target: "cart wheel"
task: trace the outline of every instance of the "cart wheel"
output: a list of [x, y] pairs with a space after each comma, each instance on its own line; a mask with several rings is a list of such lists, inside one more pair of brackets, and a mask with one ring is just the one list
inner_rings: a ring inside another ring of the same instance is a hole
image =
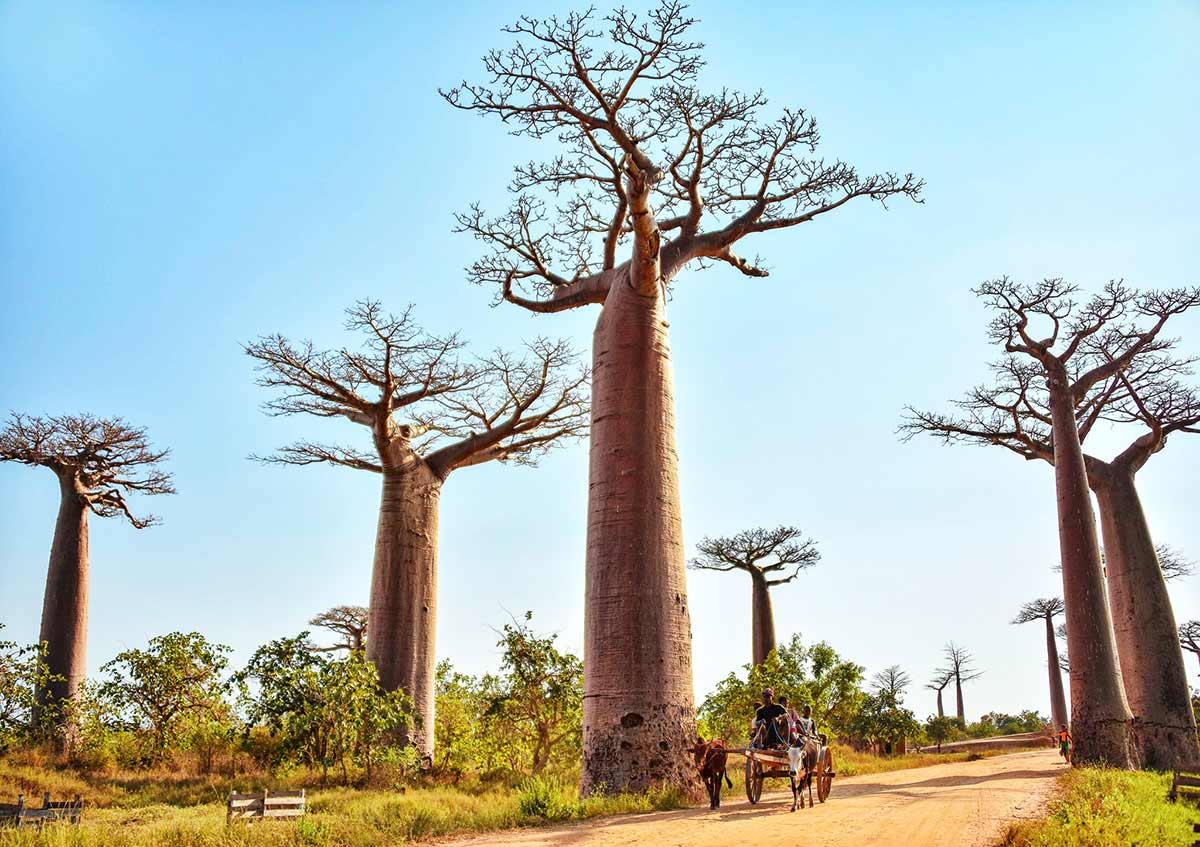
[[762, 768], [761, 764], [751, 758], [747, 758], [745, 772], [745, 786], [747, 798], [751, 804], [756, 804], [760, 799], [763, 785]]
[[826, 749], [822, 758], [818, 772], [818, 779], [817, 790], [819, 802], [824, 803], [829, 795], [831, 789], [833, 768], [831, 751]]

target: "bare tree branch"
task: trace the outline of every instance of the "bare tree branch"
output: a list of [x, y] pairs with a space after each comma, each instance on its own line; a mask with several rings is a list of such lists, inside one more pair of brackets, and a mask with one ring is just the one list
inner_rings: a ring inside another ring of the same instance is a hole
[[741, 570], [764, 577], [769, 587], [794, 581], [801, 571], [815, 565], [821, 558], [814, 539], [804, 537], [798, 527], [780, 526], [773, 529], [757, 528], [743, 531], [733, 536], [701, 539], [697, 544], [698, 556], [692, 559], [688, 566], [693, 569], [722, 571]]
[[155, 515], [135, 516], [127, 505], [125, 495], [131, 493], [149, 495], [174, 494], [172, 476], [158, 466], [168, 456], [169, 450], [156, 450], [149, 445], [145, 429], [129, 426], [120, 418], [101, 419], [88, 414], [52, 416], [31, 416], [13, 412], [0, 434], [0, 460], [50, 468], [62, 479], [73, 485], [76, 493], [92, 512], [103, 517], [123, 516], [138, 529], [160, 523]]
[[[507, 213], [488, 218], [477, 205], [458, 217], [459, 230], [480, 239], [489, 251], [468, 270], [472, 280], [504, 287], [502, 299], [539, 311], [556, 311], [601, 301], [595, 289], [552, 298], [551, 294], [618, 268], [626, 282], [645, 294], [670, 281], [688, 261], [710, 259], [725, 261], [749, 276], [765, 276], [767, 271], [733, 253], [732, 245], [748, 235], [807, 223], [859, 197], [883, 202], [897, 195], [919, 201], [923, 182], [909, 174], [860, 175], [851, 165], [814, 156], [820, 139], [815, 121], [801, 109], [786, 109], [774, 116], [763, 115], [768, 102], [762, 92], [701, 92], [697, 85], [704, 45], [689, 38], [695, 23], [681, 2], [662, 0], [643, 16], [621, 8], [601, 20], [593, 10], [542, 20], [524, 17], [505, 30], [515, 38], [508, 49], [491, 51], [482, 59], [486, 82], [464, 82], [440, 93], [452, 106], [499, 119], [516, 135], [556, 139], [560, 148], [548, 161], [519, 166], [510, 185], [515, 200]], [[619, 264], [616, 249], [629, 243], [631, 258]]]

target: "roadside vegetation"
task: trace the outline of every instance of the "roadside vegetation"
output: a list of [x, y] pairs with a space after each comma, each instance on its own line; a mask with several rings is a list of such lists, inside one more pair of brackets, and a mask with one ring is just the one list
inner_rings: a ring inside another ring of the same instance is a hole
[[[494, 673], [466, 674], [444, 661], [437, 666], [434, 758], [423, 763], [413, 747], [396, 745], [393, 733], [414, 719], [406, 696], [380, 691], [374, 667], [349, 638], [340, 647], [324, 648], [307, 632], [274, 640], [257, 649], [243, 668], [230, 668], [227, 648], [196, 633], [167, 633], [106, 662], [99, 677], [83, 684], [64, 722], [72, 731], [57, 735], [57, 721], [34, 721], [34, 690], [49, 674], [37, 648], [0, 642], [0, 802], [13, 802], [20, 793], [35, 807], [47, 791], [57, 800], [81, 795], [86, 806], [82, 826], [0, 831], [0, 847], [19, 845], [343, 845], [368, 847], [441, 836], [685, 807], [693, 801], [680, 787], [581, 798], [582, 665], [578, 657], [559, 649], [554, 635], [537, 633], [530, 613], [497, 629], [499, 666]], [[754, 667], [748, 665], [724, 678], [700, 706], [700, 732], [724, 734], [734, 747], [744, 746], [754, 702], [766, 685], [815, 710], [820, 728], [831, 736], [838, 774], [848, 776], [965, 760], [968, 754], [876, 754], [880, 750], [929, 741], [912, 712], [903, 706], [903, 687], [871, 688], [864, 683], [864, 670], [824, 643], [808, 645], [795, 636]], [[308, 814], [300, 821], [225, 825], [225, 802], [230, 792], [306, 788]], [[732, 799], [742, 795], [741, 758], [731, 758]], [[985, 716], [978, 733], [1008, 726], [1008, 716]]]
[[1128, 847], [1132, 845], [1183, 845], [1192, 843], [1192, 823], [1200, 819], [1200, 814], [1194, 806], [1168, 802], [1171, 774], [1103, 768], [1081, 768], [1065, 771], [1060, 778], [1061, 796], [1052, 802], [1047, 815], [1041, 820], [1010, 824], [1002, 842], [1005, 847]]

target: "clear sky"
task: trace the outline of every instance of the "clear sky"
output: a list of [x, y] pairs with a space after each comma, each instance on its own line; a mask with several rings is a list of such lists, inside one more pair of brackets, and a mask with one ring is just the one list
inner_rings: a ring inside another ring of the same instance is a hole
[[[566, 335], [586, 350], [596, 309], [541, 317], [489, 305], [492, 295], [463, 279], [478, 245], [452, 230], [452, 213], [475, 200], [499, 211], [512, 163], [551, 152], [508, 137], [499, 124], [448, 108], [434, 89], [478, 74], [483, 51], [509, 43], [499, 29], [520, 14], [562, 13], [577, 6], [531, 0], [457, 4], [56, 2], [7, 0], [0, 12], [0, 410], [121, 415], [169, 448], [179, 494], [138, 504], [162, 515], [165, 525], [139, 532], [117, 521], [93, 519], [89, 668], [164, 631], [196, 629], [236, 648], [235, 663], [264, 641], [300, 631], [308, 617], [334, 604], [367, 602], [379, 479], [347, 468], [264, 468], [244, 458], [296, 438], [362, 438], [349, 423], [265, 417], [242, 342], [271, 331], [342, 345], [341, 308], [370, 296], [399, 309], [411, 301], [430, 330], [460, 330], [481, 349], [539, 334]], [[1052, 471], [999, 450], [897, 442], [894, 430], [905, 403], [940, 408], [986, 374], [985, 313], [967, 289], [984, 278], [1065, 276], [1093, 289], [1118, 276], [1139, 287], [1200, 284], [1200, 221], [1193, 184], [1200, 167], [1200, 7], [1193, 3], [1063, 4], [702, 3], [693, 6], [708, 53], [705, 87], [763, 88], [775, 106], [804, 106], [822, 123], [825, 153], [867, 170], [911, 170], [928, 180], [925, 205], [858, 203], [798, 229], [760, 236], [742, 252], [762, 255], [773, 276], [752, 281], [725, 267], [685, 273], [670, 302], [684, 524], [687, 542], [760, 524], [794, 523], [820, 541], [824, 561], [775, 595], [778, 634], [825, 640], [872, 671], [897, 662], [924, 683], [948, 638], [969, 647], [986, 673], [966, 690], [967, 711], [1048, 709], [1041, 631], [1007, 623], [1024, 600], [1059, 593]], [[493, 464], [456, 472], [442, 495], [439, 653], [470, 673], [496, 667], [495, 626], [527, 608], [570, 649], [581, 650], [587, 446], [563, 448], [534, 470]], [[35, 640], [58, 493], [50, 471], [0, 465], [0, 616], [9, 638]], [[689, 573], [697, 696], [749, 658], [750, 581], [736, 574]], [[1178, 437], [1139, 477], [1155, 537], [1200, 559], [1200, 438]], [[1200, 617], [1200, 577], [1172, 587], [1179, 618]], [[1200, 354], [1200, 314], [1177, 322], [1187, 350]], [[908, 701], [920, 717], [933, 710], [932, 692], [914, 690]]]

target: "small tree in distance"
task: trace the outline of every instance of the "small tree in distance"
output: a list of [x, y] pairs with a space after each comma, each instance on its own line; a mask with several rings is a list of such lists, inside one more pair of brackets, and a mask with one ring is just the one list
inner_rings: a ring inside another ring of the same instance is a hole
[[966, 725], [962, 689], [963, 683], [977, 679], [982, 675], [983, 671], [973, 668], [973, 658], [967, 650], [957, 645], [953, 642], [949, 642], [944, 649], [944, 656], [947, 662], [946, 671], [951, 675], [955, 682], [956, 694], [956, 716], [961, 725]]
[[1181, 624], [1178, 629], [1181, 647], [1185, 650], [1195, 655], [1200, 659], [1200, 621], [1196, 620], [1190, 620]]
[[937, 714], [938, 719], [944, 717], [944, 711], [942, 695], [944, 689], [954, 678], [953, 672], [945, 669], [940, 669], [934, 672], [936, 677], [924, 686], [928, 689], [936, 692]]
[[901, 698], [904, 691], [911, 685], [911, 677], [901, 669], [899, 665], [892, 665], [875, 674], [872, 678], [872, 683], [877, 691], [885, 692], [897, 698]]
[[1056, 642], [1056, 636], [1053, 619], [1064, 612], [1064, 605], [1061, 598], [1041, 598], [1024, 604], [1012, 623], [1022, 624], [1038, 620], [1044, 621], [1045, 629], [1051, 708], [1051, 718], [1055, 731], [1068, 723], [1068, 716]]
[[138, 530], [158, 523], [155, 515], [135, 516], [126, 501], [127, 494], [157, 495], [174, 493], [170, 475], [158, 467], [170, 451], [151, 448], [144, 429], [130, 426], [120, 418], [101, 419], [87, 414], [38, 417], [13, 413], [0, 434], [0, 460], [48, 468], [59, 480], [60, 504], [50, 553], [39, 640], [45, 645], [48, 670], [45, 687], [37, 692], [37, 701], [59, 717], [64, 713], [61, 701], [76, 697], [86, 672], [89, 571], [89, 512], [102, 517], [123, 517]]
[[365, 647], [368, 622], [368, 611], [365, 607], [344, 605], [334, 607], [313, 617], [309, 622], [310, 625], [328, 630], [340, 636], [342, 640], [331, 646], [314, 648], [320, 651], [330, 652], [343, 649], [353, 653], [362, 653]]
[[821, 558], [815, 541], [804, 537], [799, 529], [787, 525], [773, 529], [757, 528], [741, 532], [733, 536], [701, 539], [697, 546], [699, 555], [691, 560], [689, 567], [699, 570], [724, 571], [740, 570], [749, 574], [752, 580], [752, 662], [756, 665], [761, 663], [776, 646], [776, 634], [770, 588], [794, 581], [801, 571], [814, 565]]

